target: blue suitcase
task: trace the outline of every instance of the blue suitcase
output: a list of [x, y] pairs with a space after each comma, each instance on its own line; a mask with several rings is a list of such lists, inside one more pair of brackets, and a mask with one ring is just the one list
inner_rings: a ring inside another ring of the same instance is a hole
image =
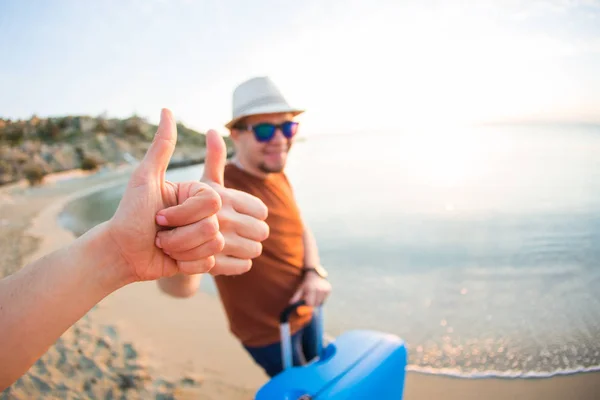
[[[403, 341], [396, 336], [375, 331], [365, 330], [355, 330], [344, 333], [323, 348], [321, 343], [317, 343], [317, 358], [304, 366], [292, 366], [290, 329], [288, 321], [289, 316], [303, 301], [286, 308], [281, 316], [281, 340], [284, 371], [274, 377], [259, 389], [254, 400], [320, 400], [324, 399], [339, 400], [353, 399], [402, 400], [403, 394], [407, 354], [407, 350]], [[323, 308], [315, 308], [315, 315], [317, 319], [318, 339], [323, 339]]]

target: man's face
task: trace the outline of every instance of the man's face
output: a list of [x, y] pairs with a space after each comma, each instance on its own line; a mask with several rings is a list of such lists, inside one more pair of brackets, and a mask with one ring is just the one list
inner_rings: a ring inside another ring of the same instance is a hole
[[281, 129], [277, 128], [274, 135], [269, 141], [263, 142], [257, 140], [254, 133], [251, 128], [263, 123], [279, 125], [286, 122], [293, 121], [293, 115], [290, 113], [279, 113], [275, 114], [265, 114], [249, 116], [244, 119], [243, 124], [250, 128], [247, 130], [232, 130], [232, 139], [235, 141], [237, 149], [237, 155], [242, 163], [247, 167], [257, 169], [264, 173], [275, 173], [283, 171], [285, 167], [288, 153], [293, 143], [293, 138], [287, 138], [283, 133]]

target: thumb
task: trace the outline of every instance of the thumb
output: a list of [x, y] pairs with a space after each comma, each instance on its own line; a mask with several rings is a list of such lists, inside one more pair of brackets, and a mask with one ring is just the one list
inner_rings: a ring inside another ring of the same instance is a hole
[[177, 131], [175, 122], [171, 111], [165, 108], [161, 112], [161, 119], [157, 131], [151, 144], [139, 166], [136, 172], [147, 177], [152, 176], [164, 179], [164, 175], [168, 166], [176, 145], [177, 139]]
[[304, 285], [301, 285], [298, 289], [294, 294], [290, 300], [289, 304], [293, 304], [301, 300], [303, 295], [304, 289]]
[[206, 141], [207, 151], [205, 159], [204, 171], [202, 179], [204, 181], [208, 180], [216, 183], [220, 185], [224, 185], [224, 171], [226, 160], [226, 146], [222, 137], [214, 130], [209, 130], [206, 135]]

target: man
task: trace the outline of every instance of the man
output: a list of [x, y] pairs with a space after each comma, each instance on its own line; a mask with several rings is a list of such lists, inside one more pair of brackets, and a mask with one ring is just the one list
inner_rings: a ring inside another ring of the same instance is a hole
[[[250, 261], [256, 254], [252, 248], [258, 247], [268, 234], [268, 227], [264, 221], [268, 210], [260, 200], [221, 186], [225, 157], [225, 144], [215, 131], [209, 131], [207, 139], [207, 156], [205, 172], [201, 182], [172, 183], [165, 180], [165, 172], [176, 145], [177, 135], [175, 121], [170, 111], [164, 109], [156, 136], [144, 158], [133, 173], [117, 210], [111, 219], [95, 227], [67, 246], [29, 264], [16, 273], [0, 280], [0, 392], [9, 386], [32, 366], [68, 327], [77, 321], [97, 303], [112, 292], [132, 282], [154, 280], [163, 277], [179, 280], [210, 271], [214, 274], [234, 274], [245, 272]], [[228, 256], [224, 258], [218, 254], [232, 242], [246, 242], [247, 248], [229, 247]], [[227, 215], [227, 224], [220, 224], [221, 214]], [[236, 215], [229, 211], [236, 208]]]
[[230, 131], [236, 152], [232, 162], [225, 167], [225, 186], [248, 193], [262, 200], [268, 208], [267, 222], [270, 232], [269, 238], [263, 242], [263, 253], [253, 260], [253, 268], [245, 274], [235, 277], [217, 276], [215, 280], [233, 334], [240, 340], [244, 347], [269, 376], [274, 376], [282, 370], [279, 330], [279, 316], [287, 306], [300, 300], [305, 300], [308, 307], [302, 307], [289, 319], [293, 337], [293, 355], [294, 365], [301, 365], [315, 357], [316, 330], [312, 318], [312, 307], [321, 305], [331, 291], [331, 285], [326, 279], [327, 274], [321, 265], [315, 240], [310, 230], [303, 221], [290, 184], [284, 170], [289, 152], [298, 129], [298, 122], [293, 119], [304, 111], [291, 107], [271, 79], [267, 77], [257, 77], [241, 83], [235, 90], [233, 96], [233, 116], [227, 127]]
[[[291, 107], [271, 80], [265, 76], [248, 80], [237, 87], [233, 96], [233, 118], [226, 126], [230, 129], [236, 152], [232, 162], [225, 167], [223, 184], [230, 190], [237, 189], [240, 194], [252, 195], [262, 200], [268, 209], [267, 223], [270, 237], [261, 243], [253, 242], [240, 238], [225, 242], [225, 249], [215, 257], [229, 257], [233, 250], [245, 249], [256, 254], [249, 271], [236, 277], [216, 276], [215, 280], [232, 332], [240, 341], [244, 347], [270, 377], [282, 371], [279, 331], [279, 315], [288, 305], [304, 299], [307, 305], [298, 309], [290, 319], [291, 332], [293, 336], [293, 364], [301, 365], [315, 357], [316, 330], [312, 317], [312, 307], [322, 304], [332, 288], [326, 278], [327, 274], [321, 265], [314, 237], [302, 220], [284, 169], [298, 125], [293, 118], [303, 112]], [[190, 296], [199, 288], [200, 276], [177, 279], [169, 278], [161, 280], [161, 287], [166, 293], [176, 296]], [[223, 228], [229, 225], [227, 216], [223, 212], [219, 222]]]

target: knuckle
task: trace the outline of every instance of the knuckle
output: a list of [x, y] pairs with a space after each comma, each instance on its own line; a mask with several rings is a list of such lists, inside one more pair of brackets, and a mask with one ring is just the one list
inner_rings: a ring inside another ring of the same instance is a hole
[[244, 274], [250, 270], [252, 266], [252, 260], [236, 260], [236, 262], [234, 263], [226, 261], [218, 265], [213, 269], [210, 272], [212, 276], [224, 275], [228, 276]]
[[246, 199], [247, 203], [252, 204], [252, 212], [253, 216], [262, 221], [266, 220], [268, 213], [268, 209], [264, 202], [260, 199], [253, 196], [249, 195]]
[[224, 237], [219, 233], [217, 233], [216, 237], [211, 241], [211, 245], [210, 249], [213, 254], [219, 253], [223, 250], [225, 243]]
[[205, 183], [201, 182], [197, 182], [195, 189], [192, 194], [196, 198], [198, 202], [200, 207], [204, 210], [209, 211], [215, 213], [220, 209], [222, 205], [221, 198], [217, 191], [209, 185]]
[[215, 261], [213, 266], [209, 272], [211, 275], [216, 276], [221, 275], [223, 274], [224, 262], [222, 257], [216, 254], [213, 258]]
[[207, 272], [211, 270], [215, 267], [216, 263], [216, 260], [214, 256], [207, 258]]
[[211, 270], [210, 269], [210, 274], [214, 276], [225, 275], [226, 275], [226, 272], [229, 268], [227, 258], [220, 254], [215, 254], [214, 258], [215, 262], [215, 264]]
[[241, 264], [239, 269], [238, 270], [238, 274], [242, 274], [247, 272], [250, 271], [250, 270], [252, 266], [252, 260], [243, 260], [245, 261]]
[[227, 250], [231, 250], [233, 246], [232, 246], [235, 240], [236, 240], [236, 234], [232, 232], [227, 231], [225, 232], [220, 232], [220, 236], [222, 236], [224, 244], [224, 249], [223, 251]]
[[159, 236], [162, 248], [165, 250], [169, 250], [172, 251], [176, 250], [176, 245], [175, 247], [176, 242], [174, 239], [174, 235], [175, 229], [169, 229], [171, 230], [160, 231], [157, 235]]
[[250, 258], [254, 258], [259, 256], [261, 255], [263, 246], [262, 245], [260, 242], [253, 242], [251, 246], [250, 252]]
[[264, 241], [265, 240], [269, 237], [270, 231], [269, 225], [266, 222], [262, 221], [261, 220], [262, 223], [259, 227], [259, 231], [260, 241]]
[[219, 223], [216, 217], [215, 216], [211, 216], [200, 222], [200, 231], [203, 236], [210, 237], [216, 236], [219, 232]]
[[221, 198], [217, 192], [211, 188], [210, 187], [207, 189], [211, 189], [205, 192], [205, 196], [204, 200], [206, 205], [206, 207], [212, 214], [216, 213], [221, 209], [222, 203]]
[[217, 265], [218, 266], [213, 267], [208, 273], [213, 276], [218, 276], [222, 275], [221, 271], [221, 267]]
[[229, 204], [230, 204], [235, 201], [235, 199], [238, 195], [238, 191], [234, 189], [230, 188], [223, 188], [220, 192], [220, 194], [224, 203]]
[[185, 274], [193, 274], [204, 273], [209, 272], [215, 262], [211, 262], [212, 257], [204, 259], [191, 261], [179, 261], [179, 267], [181, 271]]
[[214, 267], [215, 263], [214, 257], [209, 257], [207, 258], [199, 261], [198, 264], [198, 271], [200, 271], [200, 273], [206, 273], [208, 272]]
[[263, 220], [263, 221], [267, 219], [268, 215], [268, 209], [266, 205], [261, 201], [259, 199], [260, 203], [260, 208], [259, 215], [259, 219]]
[[207, 192], [214, 191], [214, 189], [208, 183], [200, 181], [194, 182], [194, 183], [192, 195], [203, 194]]
[[225, 209], [221, 209], [217, 215], [219, 225], [221, 230], [228, 230], [232, 222], [232, 217], [231, 213], [227, 210]]

